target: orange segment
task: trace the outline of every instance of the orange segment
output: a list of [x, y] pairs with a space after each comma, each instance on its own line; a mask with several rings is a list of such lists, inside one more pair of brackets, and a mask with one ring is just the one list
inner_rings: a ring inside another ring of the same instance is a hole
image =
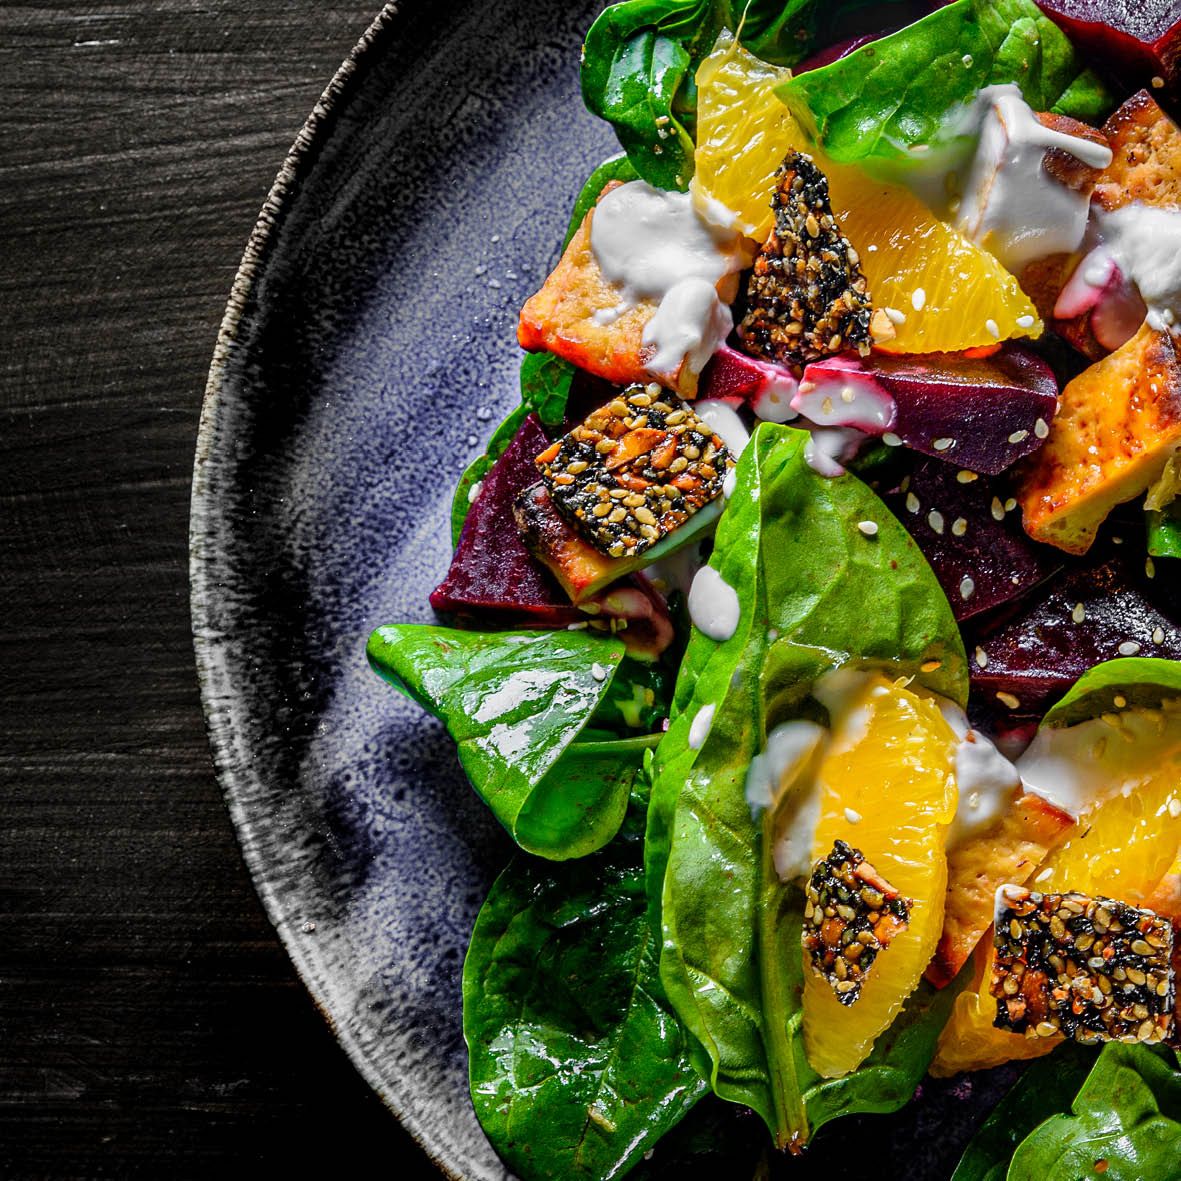
[[[1136, 905], [1148, 905], [1175, 863], [1181, 838], [1181, 754], [1174, 750], [1165, 752], [1152, 776], [1130, 783], [1127, 796], [1118, 788], [1083, 817], [1076, 834], [1052, 851], [1028, 883], [1034, 889], [1046, 891], [1072, 891], [1110, 896]], [[1059, 1038], [1029, 1038], [994, 1028], [996, 1002], [989, 992], [993, 953], [991, 929], [981, 940], [976, 957], [978, 973], [974, 987], [957, 997], [950, 1020], [941, 1037], [931, 1072], [939, 1076], [994, 1066], [1012, 1059], [1038, 1057], [1057, 1045]], [[1167, 749], [1168, 731], [1161, 738]]]
[[822, 806], [812, 848], [813, 861], [827, 855], [838, 838], [859, 850], [887, 881], [912, 901], [908, 926], [878, 956], [867, 975], [859, 999], [848, 1008], [839, 1002], [828, 983], [806, 966], [803, 1005], [804, 1041], [809, 1062], [819, 1074], [834, 1078], [854, 1070], [869, 1053], [877, 1036], [885, 1030], [919, 980], [941, 931], [947, 870], [944, 845], [957, 802], [954, 775], [956, 738], [934, 703], [878, 676], [867, 681], [838, 730], [818, 772]]
[[1014, 337], [1038, 337], [1043, 328], [1035, 308], [1016, 280], [996, 259], [938, 218], [908, 189], [871, 178], [859, 168], [829, 161], [817, 152], [773, 91], [791, 72], [759, 61], [724, 33], [698, 71], [698, 143], [692, 192], [702, 208], [716, 200], [734, 213], [743, 231], [762, 242], [771, 226], [770, 202], [775, 170], [791, 147], [810, 153], [829, 178], [832, 209], [859, 255], [875, 307], [891, 308], [897, 337], [883, 346], [891, 352], [960, 351]]

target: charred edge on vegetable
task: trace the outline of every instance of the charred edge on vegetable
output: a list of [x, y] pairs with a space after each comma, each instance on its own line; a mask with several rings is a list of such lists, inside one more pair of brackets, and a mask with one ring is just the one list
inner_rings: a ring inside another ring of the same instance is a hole
[[828, 981], [840, 1003], [851, 1006], [859, 997], [864, 980], [876, 958], [908, 926], [911, 901], [902, 897], [864, 858], [860, 852], [838, 839], [829, 855], [816, 863], [807, 885], [803, 942], [804, 951], [813, 969]]
[[721, 439], [689, 407], [654, 384], [630, 386], [538, 456], [536, 462], [556, 509], [604, 554], [616, 558], [640, 555], [721, 494], [724, 476], [735, 463]]
[[868, 353], [872, 307], [865, 277], [860, 269], [858, 253], [843, 234], [831, 209], [827, 179], [808, 156], [792, 151], [775, 174], [780, 178], [771, 204], [775, 214], [775, 227], [756, 259], [747, 290], [748, 310], [737, 332], [750, 351], [784, 364], [804, 364], [852, 347]]
[[1114, 900], [1075, 893], [1044, 894], [1008, 885], [998, 893], [995, 935], [996, 958], [990, 985], [991, 994], [997, 1001], [996, 1026], [1031, 1038], [1062, 1034], [1084, 1044], [1109, 1040], [1155, 1044], [1169, 1038], [1174, 1022], [1175, 983], [1171, 966], [1173, 931], [1170, 922], [1151, 912]]

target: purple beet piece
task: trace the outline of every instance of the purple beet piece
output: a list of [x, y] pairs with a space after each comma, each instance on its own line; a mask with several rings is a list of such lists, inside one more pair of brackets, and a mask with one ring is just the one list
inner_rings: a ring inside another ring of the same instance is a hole
[[790, 409], [791, 401], [798, 388], [798, 380], [791, 370], [779, 365], [752, 357], [724, 343], [708, 361], [700, 377], [697, 396], [698, 400], [715, 399], [743, 399], [762, 418], [782, 422], [794, 416]]
[[[861, 413], [884, 396], [894, 402], [894, 413], [889, 423], [868, 433], [891, 436], [912, 449], [969, 470], [994, 476], [1040, 447], [1057, 410], [1058, 389], [1052, 369], [1037, 354], [1018, 345], [1007, 344], [987, 358], [955, 353], [859, 357], [845, 354], [808, 365], [793, 406], [822, 425], [840, 425], [848, 413]], [[820, 402], [827, 413], [815, 418], [816, 403]]]
[[1181, 81], [1181, 9], [1174, 0], [1037, 0], [1042, 11], [1059, 25], [1076, 47], [1103, 73], [1113, 73], [1130, 86], [1151, 85], [1154, 77], [1175, 91]]
[[1003, 719], [1042, 715], [1089, 667], [1126, 654], [1181, 659], [1181, 616], [1175, 594], [1165, 584], [1167, 574], [1160, 574], [1161, 583], [1146, 577], [1143, 554], [1129, 542], [1126, 552], [1118, 546], [1098, 565], [1072, 565], [1000, 619], [992, 620], [964, 638], [968, 648], [972, 688], [981, 705]]
[[871, 34], [864, 34], [839, 41], [818, 51], [793, 68], [793, 75], [797, 75], [826, 66], [847, 56], [856, 50], [885, 36], [885, 31]]
[[886, 495], [886, 502], [911, 534], [932, 567], [959, 622], [1002, 605], [1029, 592], [1062, 565], [1062, 553], [1031, 540], [1022, 528], [1019, 510], [1004, 511], [1010, 492], [999, 482], [929, 458], [920, 459], [902, 487]]
[[433, 608], [442, 613], [479, 618], [498, 625], [561, 626], [585, 620], [585, 616], [572, 604], [549, 574], [529, 553], [516, 529], [511, 506], [516, 495], [539, 478], [533, 458], [550, 444], [537, 416], [529, 414], [500, 458], [484, 478], [479, 495], [470, 507], [452, 563], [444, 580], [429, 597]]

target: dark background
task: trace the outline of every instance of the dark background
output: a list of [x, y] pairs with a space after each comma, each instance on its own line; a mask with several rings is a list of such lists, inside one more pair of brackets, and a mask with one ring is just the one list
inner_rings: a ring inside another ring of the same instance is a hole
[[352, 1069], [296, 978], [254, 895], [211, 769], [199, 703], [189, 629], [186, 568], [189, 489], [197, 420], [217, 327], [246, 238], [286, 149], [332, 73], [377, 11], [377, 0], [121, 0], [120, 5], [9, 3], [0, 15], [0, 1176], [232, 1175], [280, 1168], [350, 1175], [373, 1166], [399, 1181], [438, 1176]]

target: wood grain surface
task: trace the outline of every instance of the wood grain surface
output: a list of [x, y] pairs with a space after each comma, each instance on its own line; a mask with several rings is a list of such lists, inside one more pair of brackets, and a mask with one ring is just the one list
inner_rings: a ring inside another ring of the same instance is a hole
[[355, 1073], [294, 976], [250, 886], [208, 759], [189, 635], [186, 565], [189, 482], [202, 391], [220, 317], [247, 234], [287, 147], [329, 77], [377, 10], [376, 1], [124, 0], [114, 6], [64, 2], [0, 5], [0, 805], [0, 1177], [217, 1176], [285, 1170], [351, 1176], [376, 1168], [400, 1181], [438, 1176]]

